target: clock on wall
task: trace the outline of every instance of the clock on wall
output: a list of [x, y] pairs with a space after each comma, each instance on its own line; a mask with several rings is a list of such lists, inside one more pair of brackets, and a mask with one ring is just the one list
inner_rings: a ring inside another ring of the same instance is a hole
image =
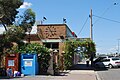
[[45, 32], [46, 38], [55, 36], [56, 34], [56, 28], [53, 26], [49, 26], [45, 28]]

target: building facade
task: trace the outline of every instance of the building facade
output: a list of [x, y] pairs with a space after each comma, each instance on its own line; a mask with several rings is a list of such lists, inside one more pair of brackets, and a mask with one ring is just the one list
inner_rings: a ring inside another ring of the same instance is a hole
[[[41, 44], [42, 45], [43, 45], [48, 48], [52, 49], [53, 53], [53, 55], [54, 57], [53, 56], [54, 61], [57, 65], [61, 64], [61, 70], [63, 67], [63, 60], [64, 46], [65, 48], [64, 42], [69, 39], [72, 39], [77, 38], [76, 34], [70, 30], [70, 28], [65, 24], [40, 24], [42, 25], [37, 25], [37, 34], [34, 34], [30, 35], [31, 43], [36, 43], [36, 42]], [[27, 37], [30, 37], [28, 36], [25, 38], [28, 39]]]
[[40, 40], [40, 44], [41, 43], [47, 47], [48, 48], [54, 49], [53, 50], [54, 52], [56, 49], [59, 54], [60, 55], [64, 50], [64, 41], [65, 41], [70, 38], [77, 38], [76, 34], [70, 30], [70, 28], [65, 24], [40, 24], [42, 25], [37, 25], [37, 34]]

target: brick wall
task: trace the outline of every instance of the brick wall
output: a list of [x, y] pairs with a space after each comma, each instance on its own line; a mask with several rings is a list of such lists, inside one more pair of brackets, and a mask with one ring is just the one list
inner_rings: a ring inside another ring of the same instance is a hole
[[58, 25], [54, 25], [54, 23], [52, 26], [52, 24], [50, 25], [38, 25], [37, 27], [38, 35], [39, 35], [41, 39], [60, 39], [61, 37], [60, 36], [64, 37], [65, 39], [66, 35], [66, 26], [63, 24], [59, 25], [58, 23]]

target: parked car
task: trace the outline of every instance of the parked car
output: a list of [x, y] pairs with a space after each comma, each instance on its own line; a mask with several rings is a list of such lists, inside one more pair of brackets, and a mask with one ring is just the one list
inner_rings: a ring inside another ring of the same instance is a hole
[[99, 61], [95, 63], [95, 67], [103, 68], [107, 67], [110, 68], [115, 67], [119, 67], [120, 65], [120, 58], [116, 57], [112, 57], [110, 58], [104, 58]]
[[94, 58], [93, 60], [94, 64], [97, 62], [99, 62], [105, 58], [110, 58], [107, 56], [101, 56], [97, 58]]

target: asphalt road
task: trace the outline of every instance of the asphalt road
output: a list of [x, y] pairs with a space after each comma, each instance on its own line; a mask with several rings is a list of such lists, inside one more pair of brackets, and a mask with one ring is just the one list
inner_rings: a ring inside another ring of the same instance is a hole
[[100, 79], [101, 80], [120, 80], [120, 68], [115, 68], [111, 69], [99, 71], [96, 71]]

